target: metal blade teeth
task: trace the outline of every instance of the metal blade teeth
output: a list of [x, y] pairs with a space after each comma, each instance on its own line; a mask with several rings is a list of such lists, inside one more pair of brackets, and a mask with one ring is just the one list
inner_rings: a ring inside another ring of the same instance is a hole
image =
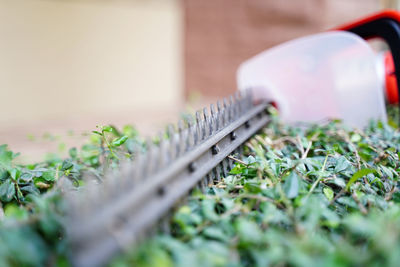
[[229, 122], [231, 122], [235, 119], [235, 115], [234, 110], [235, 109], [234, 100], [233, 96], [231, 95], [229, 98], [229, 115], [230, 119]]
[[[114, 176], [120, 177], [117, 179], [105, 179], [103, 187], [108, 189], [101, 191], [92, 190], [86, 198], [97, 200], [89, 203], [98, 203], [99, 195], [101, 194], [101, 199], [110, 199], [125, 187], [129, 187], [134, 186], [147, 177], [155, 173], [161, 168], [167, 165], [190, 150], [201, 142], [220, 130], [239, 117], [244, 112], [253, 106], [251, 93], [247, 91], [245, 92], [237, 92], [232, 96], [225, 98], [221, 101], [217, 101], [216, 105], [212, 104], [207, 108], [200, 110], [195, 113], [195, 123], [188, 117], [179, 121], [176, 128], [171, 124], [167, 126], [166, 133], [161, 132], [158, 136], [159, 142], [157, 146], [149, 137], [146, 141], [146, 151], [144, 154], [141, 147], [136, 147], [133, 153], [134, 158], [133, 162], [126, 166], [120, 174]], [[233, 164], [231, 159], [224, 159], [216, 170], [208, 176], [208, 179], [203, 187], [208, 185], [214, 179], [219, 180], [221, 176], [226, 176]], [[243, 152], [242, 149], [237, 152]]]
[[157, 160], [155, 156], [156, 155], [155, 152], [156, 146], [153, 145], [153, 140], [152, 142], [151, 138], [147, 138], [146, 143], [146, 157], [145, 162], [147, 162], [147, 164], [145, 164], [144, 176], [148, 176], [148, 175], [152, 174], [155, 168], [155, 161]]
[[[216, 105], [212, 104], [207, 108], [197, 111], [193, 117], [187, 116], [180, 120], [176, 126], [168, 125], [165, 132], [159, 132], [158, 137], [159, 141], [157, 145], [149, 137], [145, 144], [146, 152], [142, 151], [144, 147], [137, 145], [132, 152], [133, 158], [129, 163], [124, 162], [118, 171], [108, 174], [99, 187], [95, 179], [90, 180], [91, 185], [76, 193], [68, 195], [69, 211], [69, 218], [73, 224], [73, 230], [79, 235], [82, 224], [90, 230], [90, 225], [84, 222], [94, 221], [98, 213], [109, 215], [114, 210], [111, 203], [123, 204], [126, 196], [131, 192], [138, 193], [142, 185], [154, 185], [150, 182], [153, 177], [160, 177], [160, 173], [167, 169], [174, 161], [183, 158], [205, 140], [211, 138], [231, 123], [242, 116], [251, 116], [247, 113], [253, 106], [252, 97], [249, 92], [238, 92], [234, 95], [217, 102]], [[227, 176], [233, 165], [233, 161], [226, 157], [202, 179], [198, 182], [197, 187], [203, 192], [208, 189], [209, 185]], [[160, 227], [165, 233], [169, 231], [171, 217], [165, 216], [160, 222]], [[171, 184], [161, 183], [157, 181], [156, 185], [161, 187], [158, 196], [166, 194], [160, 191], [173, 189]], [[133, 222], [130, 216], [124, 223], [124, 218], [115, 216], [116, 221], [127, 225]], [[84, 242], [91, 243], [93, 236], [85, 237]], [[103, 226], [92, 230], [97, 233], [101, 229], [108, 231]], [[138, 238], [146, 232], [136, 233]], [[137, 207], [129, 207], [130, 211], [134, 211]], [[237, 152], [243, 152], [241, 146]], [[199, 170], [195, 165], [193, 170]], [[230, 142], [236, 139], [231, 137]], [[123, 210], [114, 213], [114, 216]], [[131, 236], [128, 240], [134, 240]], [[195, 160], [194, 164], [199, 164]]]
[[197, 134], [196, 130], [196, 126], [194, 126], [192, 122], [189, 121], [188, 124], [188, 134], [186, 150], [185, 152], [189, 151], [195, 145], [196, 141], [195, 142]]
[[177, 156], [181, 156], [184, 152], [186, 148], [186, 142], [187, 136], [186, 138], [187, 132], [186, 130], [185, 132], [185, 125], [183, 120], [179, 120], [178, 125], [178, 129], [177, 152]]
[[195, 141], [195, 145], [199, 144], [201, 142], [203, 133], [203, 128], [201, 116], [201, 111], [196, 111], [195, 115], [196, 117], [196, 130]]
[[212, 134], [218, 130], [218, 115], [215, 109], [215, 108], [214, 104], [211, 104], [210, 107], [211, 118], [210, 129], [210, 133]]
[[169, 124], [167, 128], [168, 142], [168, 162], [170, 162], [174, 160], [177, 156], [177, 146], [178, 142], [176, 134], [174, 125], [170, 124]]
[[209, 137], [211, 133], [212, 130], [209, 128], [211, 127], [210, 118], [208, 113], [208, 109], [206, 107], [204, 108], [203, 109], [203, 127], [203, 131], [204, 135], [203, 136], [203, 140]]

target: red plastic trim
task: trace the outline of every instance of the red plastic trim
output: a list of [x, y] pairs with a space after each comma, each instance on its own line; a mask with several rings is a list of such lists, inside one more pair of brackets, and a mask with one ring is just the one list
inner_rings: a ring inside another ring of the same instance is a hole
[[[368, 16], [349, 23], [344, 24], [331, 30], [352, 31], [358, 28], [364, 28], [364, 34], [360, 34], [359, 30], [354, 32], [365, 39], [370, 39], [380, 37], [384, 38], [390, 47], [391, 50], [396, 49], [397, 61], [399, 61], [398, 46], [398, 42], [393, 42], [391, 34], [387, 35], [387, 30], [385, 35], [385, 29], [376, 29], [377, 25], [373, 26], [375, 22], [385, 20], [390, 20], [400, 25], [400, 12], [395, 10], [384, 10]], [[398, 79], [400, 82], [400, 69], [396, 70], [395, 65], [399, 68], [399, 64], [394, 64], [393, 58], [391, 52], [387, 52], [384, 56], [385, 78], [386, 96], [389, 103], [394, 104], [399, 103], [399, 96]], [[398, 33], [395, 37], [395, 41], [398, 40]], [[367, 33], [365, 35], [365, 29]]]
[[349, 23], [344, 24], [338, 27], [336, 27], [332, 30], [349, 30], [356, 27], [375, 20], [385, 18], [392, 19], [400, 23], [400, 12], [395, 10], [387, 9], [389, 10], [384, 10], [373, 14], [368, 16]]
[[398, 104], [399, 102], [398, 88], [397, 81], [395, 74], [395, 67], [394, 62], [392, 56], [390, 52], [386, 52], [384, 56], [385, 76], [385, 81], [386, 93], [387, 99], [390, 104]]

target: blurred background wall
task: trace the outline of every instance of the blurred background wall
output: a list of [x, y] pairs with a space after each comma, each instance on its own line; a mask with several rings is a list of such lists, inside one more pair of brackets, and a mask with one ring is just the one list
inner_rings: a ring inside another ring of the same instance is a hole
[[180, 103], [182, 99], [182, 62], [181, 58], [182, 44], [181, 39], [182, 15], [179, 0], [132, 0], [128, 1], [84, 0], [0, 0], [0, 98], [3, 102], [0, 106], [0, 122], [4, 125], [39, 119], [75, 117], [81, 118], [88, 114], [96, 114], [134, 112], [138, 109], [153, 108], [168, 109]]

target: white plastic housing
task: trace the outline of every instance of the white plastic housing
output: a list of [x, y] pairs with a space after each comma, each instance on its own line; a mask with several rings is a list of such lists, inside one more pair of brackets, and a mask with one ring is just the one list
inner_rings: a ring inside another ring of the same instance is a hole
[[348, 32], [339, 31], [318, 34], [290, 41], [263, 52], [241, 64], [237, 73], [238, 90], [252, 89], [256, 100], [264, 99], [276, 102], [282, 120], [287, 123], [306, 122], [317, 122], [327, 119], [337, 118], [343, 120], [345, 124], [358, 127], [365, 127], [370, 119], [379, 119], [386, 122], [386, 113], [381, 80], [376, 62], [376, 55], [368, 44], [358, 36]]

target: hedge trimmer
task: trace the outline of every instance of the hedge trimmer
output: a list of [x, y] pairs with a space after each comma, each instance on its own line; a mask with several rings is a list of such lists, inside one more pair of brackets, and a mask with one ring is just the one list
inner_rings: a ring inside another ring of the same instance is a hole
[[[349, 125], [363, 127], [371, 119], [386, 120], [382, 83], [386, 85], [389, 102], [397, 102], [397, 80], [400, 76], [400, 54], [396, 49], [400, 44], [400, 14], [393, 11], [386, 11], [340, 28], [336, 31], [328, 32], [298, 39], [271, 49], [243, 63], [238, 72], [238, 83], [240, 91], [230, 98], [197, 112], [194, 118], [180, 121], [176, 127], [169, 126], [166, 134], [161, 136], [157, 144], [148, 141], [145, 153], [137, 153], [132, 161], [123, 163], [119, 170], [108, 174], [101, 184], [89, 184], [81, 191], [68, 192], [68, 214], [66, 222], [72, 261], [76, 266], [96, 266], [105, 264], [117, 252], [151, 234], [158, 227], [168, 232], [169, 212], [185, 198], [195, 186], [202, 189], [226, 176], [237, 158], [233, 154], [240, 153], [244, 142], [266, 125], [270, 120], [268, 109], [270, 102], [277, 107], [283, 121], [288, 123], [315, 122], [329, 118], [339, 118]], [[393, 57], [389, 54], [385, 55], [386, 68], [379, 72], [377, 62], [378, 57], [362, 38], [383, 37], [389, 44]]]

